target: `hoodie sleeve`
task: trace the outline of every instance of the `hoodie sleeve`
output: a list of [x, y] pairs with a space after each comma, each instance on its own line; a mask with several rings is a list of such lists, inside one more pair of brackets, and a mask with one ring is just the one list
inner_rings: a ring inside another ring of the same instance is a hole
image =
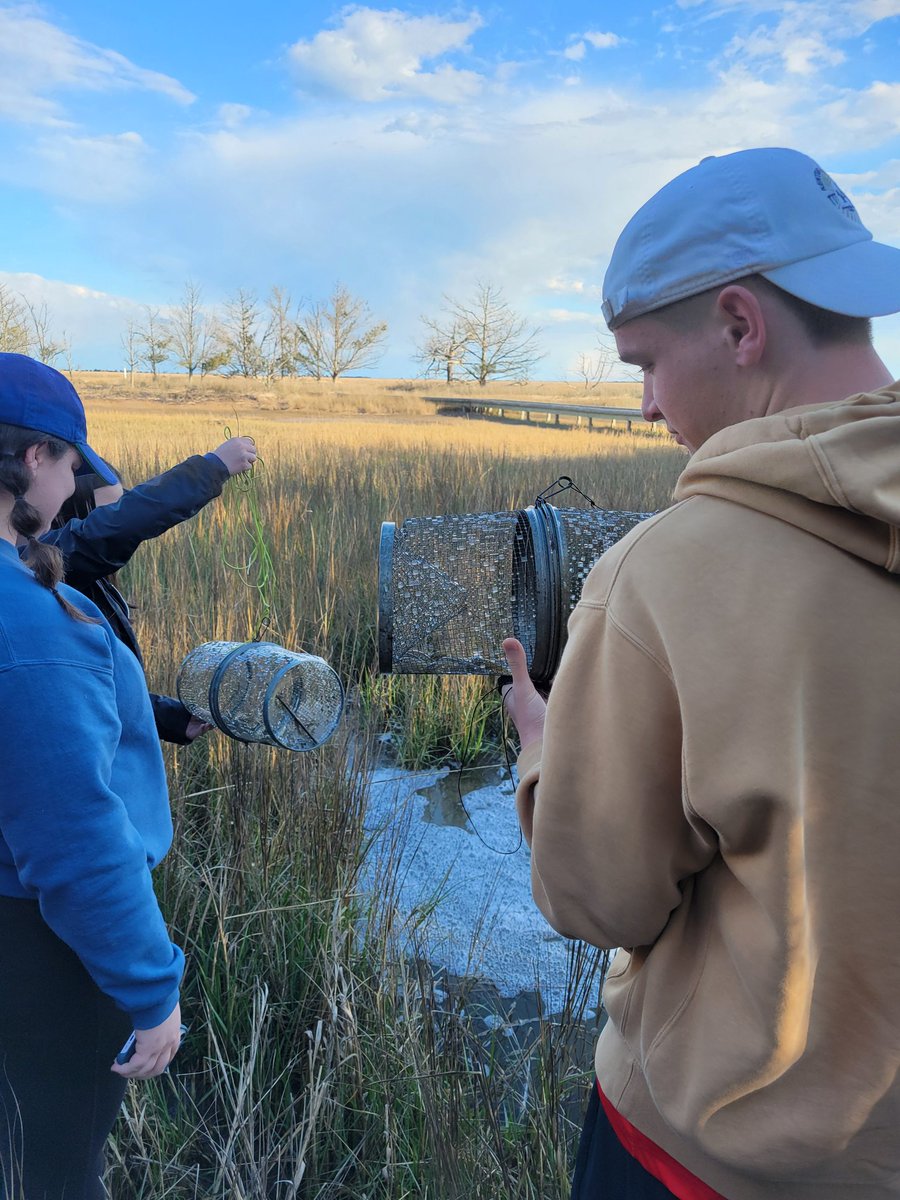
[[82, 520], [72, 520], [60, 529], [48, 532], [41, 540], [54, 545], [62, 552], [66, 563], [66, 582], [80, 590], [93, 582], [123, 568], [143, 541], [156, 537], [193, 516], [209, 502], [220, 495], [229, 476], [228, 469], [219, 457], [212, 452], [203, 456], [193, 456], [158, 476], [127, 491], [117, 503], [99, 507]]
[[711, 829], [691, 813], [683, 798], [680, 712], [676, 690], [664, 664], [647, 646], [616, 623], [604, 602], [590, 599], [591, 579], [570, 621], [569, 639], [550, 695], [543, 740], [528, 747], [519, 759], [518, 811], [532, 854], [532, 884], [535, 901], [552, 926], [563, 934], [605, 948], [647, 946], [658, 937], [680, 900], [682, 882], [708, 864], [717, 850]]

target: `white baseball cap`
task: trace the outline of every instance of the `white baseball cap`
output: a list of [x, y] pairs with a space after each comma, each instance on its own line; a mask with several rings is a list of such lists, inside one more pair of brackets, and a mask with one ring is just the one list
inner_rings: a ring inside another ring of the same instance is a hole
[[855, 317], [872, 317], [900, 311], [900, 249], [874, 241], [850, 199], [815, 161], [800, 152], [782, 148], [760, 148], [705, 159], [667, 184], [639, 209], [618, 238], [604, 279], [602, 311], [611, 331], [631, 319], [740, 278], [757, 274], [800, 299], [827, 310]]

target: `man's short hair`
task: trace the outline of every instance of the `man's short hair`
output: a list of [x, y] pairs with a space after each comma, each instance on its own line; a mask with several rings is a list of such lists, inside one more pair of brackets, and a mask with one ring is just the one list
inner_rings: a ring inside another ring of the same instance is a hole
[[[666, 185], [639, 209], [618, 238], [604, 282], [603, 313], [612, 331], [625, 322], [728, 283], [758, 275], [809, 306], [848, 317], [865, 318], [900, 311], [900, 249], [875, 242], [849, 198], [813, 159], [790, 149], [766, 148], [707, 158]], [[822, 330], [828, 323], [816, 318], [813, 326]]]
[[[761, 294], [767, 293], [774, 298], [797, 319], [813, 347], [824, 347], [830, 345], [872, 345], [872, 328], [871, 319], [832, 312], [802, 300], [770, 282], [760, 274], [732, 281]], [[655, 311], [654, 315], [678, 332], [686, 332], [696, 328], [703, 319], [702, 313], [705, 303], [711, 303], [722, 289], [718, 286]]]
[[870, 318], [853, 316], [835, 312], [819, 307], [797, 297], [759, 276], [757, 281], [777, 294], [779, 301], [794, 314], [814, 346], [821, 347], [834, 344], [855, 345], [872, 345], [872, 324]]

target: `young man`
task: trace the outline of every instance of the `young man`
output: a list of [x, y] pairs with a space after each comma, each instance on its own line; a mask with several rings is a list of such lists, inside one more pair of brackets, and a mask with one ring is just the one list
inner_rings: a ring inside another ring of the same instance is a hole
[[596, 1049], [597, 1087], [583, 1134], [573, 1194], [579, 1200], [674, 1196], [684, 1200], [883, 1200], [900, 1195], [900, 773], [900, 391], [871, 345], [868, 317], [900, 310], [900, 250], [875, 243], [847, 197], [811, 159], [788, 149], [760, 149], [705, 160], [663, 188], [632, 218], [615, 247], [604, 285], [604, 312], [623, 359], [643, 369], [643, 415], [663, 422], [691, 453], [670, 508], [638, 526], [596, 564], [571, 621], [568, 643], [547, 708], [529, 682], [520, 644], [506, 643], [514, 682], [506, 700], [521, 737], [519, 815], [532, 850], [533, 895], [552, 925], [566, 935], [619, 950], [603, 992], [609, 1019]]

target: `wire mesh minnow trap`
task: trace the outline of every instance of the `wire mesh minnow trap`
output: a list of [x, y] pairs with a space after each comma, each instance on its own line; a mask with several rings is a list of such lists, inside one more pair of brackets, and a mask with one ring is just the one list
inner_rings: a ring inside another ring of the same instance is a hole
[[512, 635], [524, 645], [531, 679], [545, 683], [554, 677], [565, 642], [568, 617], [580, 597], [583, 582], [597, 558], [648, 514], [583, 508], [558, 508], [543, 499], [520, 511], [420, 517], [382, 524], [379, 561], [378, 649], [380, 671], [404, 674], [503, 674], [508, 670], [501, 642]]
[[335, 732], [344, 708], [344, 688], [337, 674], [321, 657], [291, 651], [272, 643], [255, 642], [208, 642], [188, 653], [179, 670], [177, 689], [180, 700], [196, 718], [211, 723], [231, 737], [246, 742], [258, 742], [297, 751], [309, 751], [322, 745]]

